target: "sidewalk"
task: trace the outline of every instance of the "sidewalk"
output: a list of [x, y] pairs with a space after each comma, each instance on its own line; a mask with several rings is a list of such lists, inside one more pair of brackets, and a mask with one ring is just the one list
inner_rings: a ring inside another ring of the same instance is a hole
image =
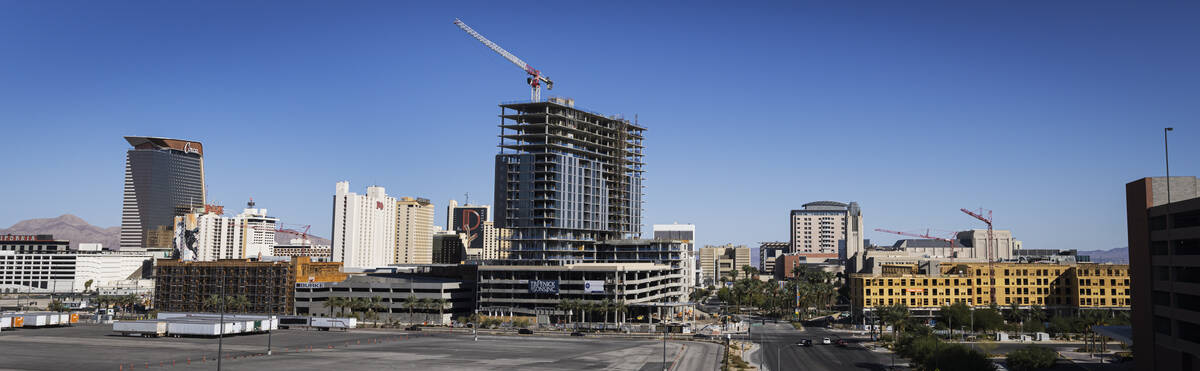
[[1109, 353], [1096, 353], [1096, 357], [1091, 353], [1068, 351], [1060, 351], [1058, 354], [1080, 368], [1091, 371], [1096, 370], [1134, 370], [1134, 362], [1113, 363], [1113, 354]]

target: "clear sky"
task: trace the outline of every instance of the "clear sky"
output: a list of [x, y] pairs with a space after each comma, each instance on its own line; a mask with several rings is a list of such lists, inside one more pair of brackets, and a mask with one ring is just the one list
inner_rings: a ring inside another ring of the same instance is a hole
[[[100, 227], [120, 225], [126, 135], [184, 138], [204, 142], [210, 200], [238, 210], [250, 196], [285, 223], [310, 224], [317, 235], [329, 236], [334, 183], [348, 179], [354, 192], [376, 183], [393, 195], [434, 199], [441, 222], [447, 200], [470, 192], [472, 202], [491, 202], [499, 102], [529, 98], [522, 73], [451, 24], [458, 17], [555, 80], [553, 95], [569, 96], [590, 110], [635, 117], [647, 128], [646, 223], [695, 223], [701, 244], [787, 240], [788, 211], [814, 200], [859, 201], [867, 228], [956, 230], [983, 226], [957, 209], [983, 207], [995, 210], [996, 228], [1009, 229], [1030, 248], [1104, 249], [1126, 245], [1124, 184], [1140, 177], [1163, 175], [1162, 126], [1173, 126], [1173, 175], [1200, 175], [1200, 126], [1200, 6], [1190, 1], [1170, 6], [1140, 2], [856, 2], [853, 8], [825, 2], [811, 4], [544, 2], [340, 2], [10, 1], [0, 1], [0, 180], [0, 227], [23, 219], [73, 213]], [[898, 237], [869, 231], [867, 237], [889, 243]]]

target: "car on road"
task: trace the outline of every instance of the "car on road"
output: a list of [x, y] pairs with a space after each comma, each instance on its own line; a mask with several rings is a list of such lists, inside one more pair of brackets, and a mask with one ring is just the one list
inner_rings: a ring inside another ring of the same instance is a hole
[[581, 337], [585, 335], [581, 332], [577, 331], [570, 333], [570, 336], [577, 336]]
[[822, 344], [828, 345], [832, 343], [830, 338], [826, 337], [822, 339]]
[[841, 347], [845, 347], [849, 344], [844, 340], [842, 339], [838, 339], [835, 343], [837, 346]]
[[535, 333], [531, 330], [526, 328], [522, 328], [518, 330], [518, 334], [519, 334], [531, 335]]
[[413, 325], [406, 328], [404, 329], [407, 331], [417, 331], [417, 332], [421, 331], [421, 328], [417, 325]]
[[797, 346], [810, 347], [812, 346], [812, 340], [810, 339], [802, 339], [797, 343], [796, 344]]

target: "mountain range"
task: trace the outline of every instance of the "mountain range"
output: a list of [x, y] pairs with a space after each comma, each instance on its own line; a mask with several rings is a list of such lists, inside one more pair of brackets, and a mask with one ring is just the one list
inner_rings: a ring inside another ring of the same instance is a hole
[[116, 249], [119, 241], [120, 227], [114, 227], [104, 228], [92, 225], [77, 216], [69, 214], [65, 214], [54, 218], [44, 218], [23, 220], [6, 229], [0, 229], [0, 235], [9, 234], [28, 235], [51, 234], [56, 239], [63, 239], [70, 240], [70, 248], [74, 249], [78, 247], [79, 243], [100, 243], [106, 248]]
[[1078, 255], [1086, 255], [1090, 256], [1092, 262], [1101, 263], [1128, 264], [1129, 260], [1129, 253], [1127, 247], [1122, 247], [1118, 248], [1103, 250], [1078, 251]]
[[[57, 239], [65, 239], [70, 241], [70, 247], [75, 250], [80, 243], [101, 243], [105, 248], [117, 249], [119, 244], [120, 227], [111, 227], [105, 228], [92, 225], [81, 218], [70, 214], [66, 214], [53, 218], [43, 218], [23, 220], [6, 229], [0, 229], [0, 235], [12, 234], [17, 235], [28, 235], [51, 234]], [[275, 233], [276, 244], [287, 244], [295, 236], [285, 233]], [[320, 245], [330, 245], [330, 240], [310, 235], [308, 237], [312, 243]]]

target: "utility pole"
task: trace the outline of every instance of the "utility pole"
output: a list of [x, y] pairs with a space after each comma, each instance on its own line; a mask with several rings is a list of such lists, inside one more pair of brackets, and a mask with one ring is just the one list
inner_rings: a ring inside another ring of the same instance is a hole
[[217, 369], [220, 371], [222, 366], [223, 344], [223, 336], [225, 328], [224, 319], [223, 321], [225, 310], [226, 301], [225, 292], [225, 277], [226, 273], [224, 267], [220, 267], [220, 273], [221, 277], [220, 284], [220, 297], [221, 303], [220, 308], [218, 336], [218, 350]]

